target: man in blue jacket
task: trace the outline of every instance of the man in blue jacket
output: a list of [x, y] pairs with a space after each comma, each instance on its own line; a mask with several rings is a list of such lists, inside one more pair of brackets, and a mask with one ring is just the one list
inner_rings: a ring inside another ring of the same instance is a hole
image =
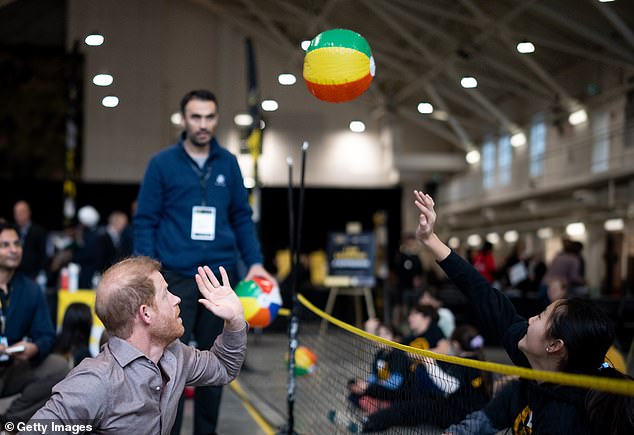
[[[221, 265], [227, 270], [232, 285], [238, 281], [237, 265], [240, 258], [248, 269], [245, 280], [259, 275], [275, 282], [262, 265], [263, 259], [237, 158], [218, 144], [214, 137], [218, 121], [218, 107], [215, 95], [206, 90], [194, 90], [185, 95], [180, 104], [183, 132], [178, 143], [158, 153], [150, 160], [139, 193], [137, 210], [134, 219], [134, 250], [136, 254], [146, 255], [161, 261], [170, 291], [182, 299], [180, 304], [185, 332], [181, 340], [187, 344], [193, 336], [199, 349], [209, 349], [217, 335], [222, 331], [223, 321], [198, 305], [199, 293], [194, 279], [198, 265], [208, 265], [215, 273]], [[198, 387], [195, 394], [194, 434], [214, 434], [216, 426], [222, 387]], [[172, 434], [180, 433], [182, 400]]]
[[0, 398], [19, 394], [0, 419], [15, 424], [21, 421], [26, 421], [48, 400], [53, 386], [65, 376], [69, 369], [63, 357], [51, 354], [56, 336], [44, 294], [36, 283], [21, 273], [16, 271], [22, 260], [23, 251], [17, 227], [7, 223], [0, 223]]

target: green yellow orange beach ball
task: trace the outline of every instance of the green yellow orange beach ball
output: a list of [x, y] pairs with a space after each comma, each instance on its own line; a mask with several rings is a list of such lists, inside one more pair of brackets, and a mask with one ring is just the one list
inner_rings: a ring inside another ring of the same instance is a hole
[[303, 69], [303, 76], [308, 89], [317, 98], [324, 101], [336, 103], [353, 100], [365, 92], [369, 87], [375, 74], [375, 65], [369, 44], [361, 35], [353, 31], [345, 29], [332, 29], [321, 33], [312, 40], [306, 52]]
[[[315, 370], [317, 361], [317, 357], [313, 351], [307, 347], [303, 346], [298, 346], [295, 352], [295, 358], [294, 377], [302, 377], [306, 375], [312, 374]], [[289, 355], [286, 352], [285, 359], [286, 364], [288, 368]]]

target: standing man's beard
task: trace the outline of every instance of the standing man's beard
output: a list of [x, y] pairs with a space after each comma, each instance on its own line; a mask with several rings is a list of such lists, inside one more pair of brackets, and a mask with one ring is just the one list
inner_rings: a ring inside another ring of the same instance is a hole
[[[190, 141], [194, 146], [202, 148], [207, 146], [210, 144], [212, 137], [211, 133], [207, 130], [200, 130], [190, 135], [189, 138]], [[198, 137], [202, 134], [200, 133], [205, 134], [208, 136], [206, 140], [199, 140]]]

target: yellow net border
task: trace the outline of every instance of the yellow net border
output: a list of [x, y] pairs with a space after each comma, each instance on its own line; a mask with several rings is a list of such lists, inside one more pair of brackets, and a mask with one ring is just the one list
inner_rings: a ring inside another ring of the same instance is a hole
[[349, 332], [372, 341], [379, 343], [414, 354], [485, 371], [520, 377], [533, 380], [591, 389], [630, 396], [634, 396], [634, 381], [607, 378], [595, 376], [571, 374], [558, 372], [543, 371], [497, 363], [479, 361], [441, 354], [404, 345], [373, 335], [333, 317], [316, 307], [302, 295], [298, 293], [298, 300], [305, 307], [318, 316], [335, 325]]

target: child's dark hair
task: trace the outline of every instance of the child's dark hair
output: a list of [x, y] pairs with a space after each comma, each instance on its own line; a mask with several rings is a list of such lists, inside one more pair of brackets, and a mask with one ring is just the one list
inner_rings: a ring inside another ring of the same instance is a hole
[[421, 314], [426, 317], [431, 317], [432, 321], [432, 323], [437, 323], [439, 318], [437, 310], [433, 307], [429, 305], [418, 304], [414, 306], [413, 305], [412, 310], [417, 312]]
[[[627, 435], [634, 433], [634, 397], [591, 390], [587, 395], [585, 404], [590, 422], [592, 433], [598, 434]], [[628, 380], [634, 382], [633, 378], [618, 371], [611, 367], [604, 367], [599, 372], [600, 376], [612, 378]]]
[[91, 310], [89, 306], [83, 303], [72, 303], [67, 308], [65, 312], [60, 333], [57, 339], [56, 350], [60, 353], [71, 353], [78, 348], [87, 348], [89, 344], [93, 318]]

